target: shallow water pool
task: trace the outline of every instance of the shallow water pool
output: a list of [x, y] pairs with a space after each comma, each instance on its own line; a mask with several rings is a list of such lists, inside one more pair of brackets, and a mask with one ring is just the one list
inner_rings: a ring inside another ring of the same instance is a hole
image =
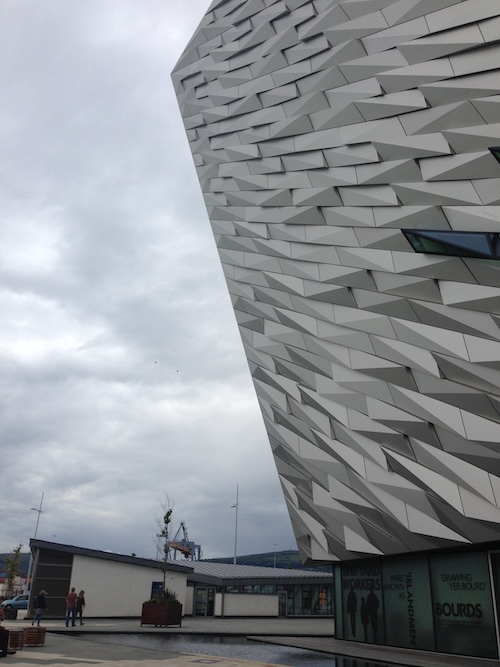
[[[142, 648], [182, 653], [191, 653], [212, 656], [226, 657], [269, 664], [280, 665], [291, 667], [388, 667], [385, 663], [369, 661], [357, 658], [352, 658], [303, 649], [247, 640], [246, 637], [202, 635], [170, 635], [163, 636], [148, 634], [89, 635], [88, 638], [103, 643], [109, 643]], [[392, 664], [390, 667], [405, 667]]]

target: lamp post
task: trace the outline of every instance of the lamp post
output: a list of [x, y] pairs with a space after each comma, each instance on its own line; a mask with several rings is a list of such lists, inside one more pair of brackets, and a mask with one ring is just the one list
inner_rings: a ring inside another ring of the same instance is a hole
[[238, 520], [238, 506], [239, 508], [238, 495], [239, 488], [237, 484], [236, 491], [236, 500], [235, 504], [231, 505], [231, 508], [235, 508], [235, 528], [234, 547], [234, 551], [233, 564], [237, 564], [237, 542]]
[[36, 539], [37, 535], [40, 517], [41, 513], [43, 513], [42, 508], [44, 496], [44, 493], [42, 493], [40, 504], [39, 508], [31, 507], [30, 510], [37, 512], [37, 519], [35, 528], [34, 539]]
[[[37, 517], [34, 535], [34, 538], [36, 541], [39, 524], [40, 516], [43, 512], [42, 508], [43, 504], [44, 494], [43, 492], [41, 498], [39, 508], [31, 507], [30, 510], [37, 512]], [[33, 554], [30, 548], [30, 558], [29, 565], [26, 582], [25, 592], [31, 592], [30, 578], [31, 578], [33, 567]]]
[[273, 544], [274, 552], [274, 568], [276, 568], [276, 556], [277, 556], [276, 552], [276, 548], [277, 544]]

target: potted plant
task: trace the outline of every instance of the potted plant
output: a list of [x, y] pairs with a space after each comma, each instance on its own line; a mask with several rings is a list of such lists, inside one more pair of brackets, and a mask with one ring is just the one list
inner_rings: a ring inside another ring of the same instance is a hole
[[165, 589], [163, 596], [153, 598], [143, 603], [141, 617], [141, 626], [145, 624], [160, 626], [166, 626], [174, 625], [180, 627], [182, 622], [182, 605], [177, 598], [177, 594], [169, 589]]
[[166, 501], [163, 507], [163, 514], [162, 521], [158, 520], [160, 531], [159, 538], [163, 540], [162, 550], [163, 552], [161, 567], [163, 575], [163, 592], [142, 604], [141, 625], [148, 624], [158, 626], [167, 626], [172, 625], [181, 626], [182, 616], [182, 605], [177, 598], [177, 594], [166, 587], [166, 579], [168, 567], [168, 562], [170, 546], [170, 526], [173, 509], [172, 508], [172, 501], [169, 496], [166, 496]]

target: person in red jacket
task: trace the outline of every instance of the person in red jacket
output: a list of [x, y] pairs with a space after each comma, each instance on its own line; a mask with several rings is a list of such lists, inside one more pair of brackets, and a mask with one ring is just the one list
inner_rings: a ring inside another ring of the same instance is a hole
[[71, 590], [66, 597], [66, 627], [68, 627], [70, 619], [73, 627], [75, 626], [77, 597], [76, 590], [73, 586]]

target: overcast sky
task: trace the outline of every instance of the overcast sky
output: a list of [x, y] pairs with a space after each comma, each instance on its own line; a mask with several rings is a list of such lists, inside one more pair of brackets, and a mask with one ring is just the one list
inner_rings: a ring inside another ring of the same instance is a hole
[[0, 551], [9, 551], [33, 537], [42, 493], [44, 497], [37, 538], [69, 544], [155, 558], [156, 521], [166, 492], [173, 500], [173, 533], [184, 520], [191, 540], [201, 545], [203, 558], [234, 555], [236, 485], [239, 485], [238, 554], [296, 548], [291, 527], [171, 84], [170, 73], [209, 4], [207, 0], [4, 0], [0, 4], [0, 489]]

